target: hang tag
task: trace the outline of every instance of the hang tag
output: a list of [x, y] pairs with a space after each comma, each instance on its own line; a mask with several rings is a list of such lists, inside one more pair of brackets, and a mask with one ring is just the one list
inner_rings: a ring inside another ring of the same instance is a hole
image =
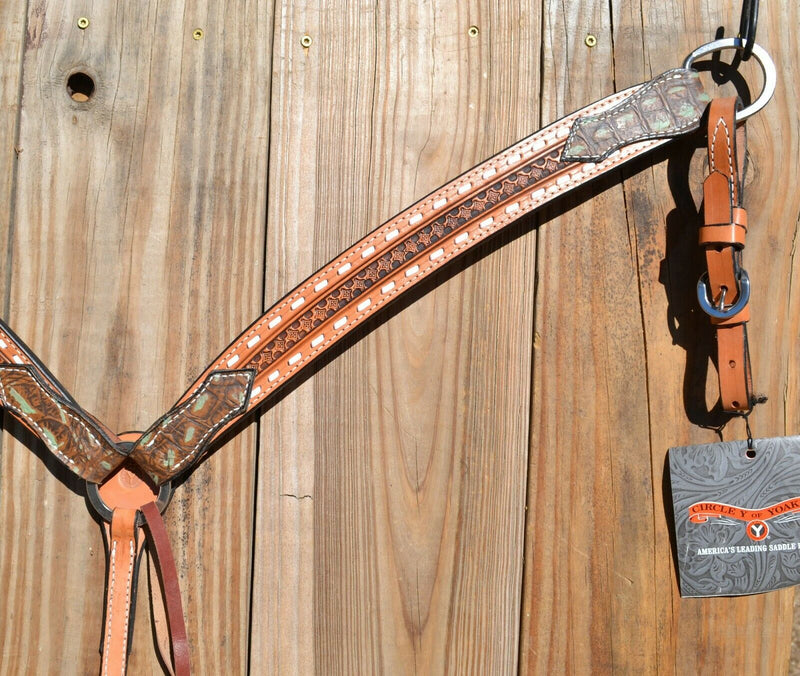
[[731, 596], [767, 592], [800, 583], [800, 436], [754, 440], [754, 449], [749, 451], [745, 440], [675, 448], [669, 450], [669, 464], [679, 568], [681, 595], [687, 597]]

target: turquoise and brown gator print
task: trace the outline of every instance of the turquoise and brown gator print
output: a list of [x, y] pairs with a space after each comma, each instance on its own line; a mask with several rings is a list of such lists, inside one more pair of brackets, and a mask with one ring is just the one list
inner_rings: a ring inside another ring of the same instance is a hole
[[174, 407], [150, 427], [132, 447], [130, 456], [147, 474], [158, 485], [185, 470], [201, 456], [218, 431], [246, 411], [255, 370], [250, 369], [231, 371], [217, 371], [210, 373], [201, 386], [184, 401]]
[[38, 374], [34, 366], [2, 364], [0, 368], [0, 400], [3, 406], [35, 433], [50, 451], [72, 471], [87, 481], [100, 482], [126, 459], [126, 455], [86, 413], [66, 401], [50, 388]]
[[711, 98], [703, 90], [698, 71], [680, 68], [668, 71], [657, 77], [617, 105], [599, 114], [581, 117], [572, 126], [561, 157], [561, 161], [599, 162], [620, 148], [642, 140], [669, 138], [699, 127], [700, 120]]
[[246, 411], [255, 371], [251, 369], [212, 372], [195, 392], [160, 418], [135, 442], [130, 451], [115, 442], [91, 416], [56, 393], [38, 373], [34, 365], [0, 364], [0, 403], [33, 432], [64, 465], [87, 482], [100, 483], [130, 456], [158, 485], [185, 470], [202, 455], [217, 432]]

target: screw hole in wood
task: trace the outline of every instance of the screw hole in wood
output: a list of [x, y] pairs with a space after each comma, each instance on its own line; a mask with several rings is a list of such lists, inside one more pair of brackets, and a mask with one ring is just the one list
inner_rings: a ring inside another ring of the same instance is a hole
[[81, 72], [71, 74], [67, 81], [67, 92], [72, 99], [77, 102], [87, 102], [93, 94], [95, 89], [95, 84], [92, 78], [85, 73]]

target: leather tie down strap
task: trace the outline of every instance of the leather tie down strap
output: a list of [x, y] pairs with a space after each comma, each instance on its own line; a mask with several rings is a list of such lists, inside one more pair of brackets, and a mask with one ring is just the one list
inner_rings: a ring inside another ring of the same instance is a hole
[[[441, 267], [525, 215], [681, 135], [697, 130], [708, 102], [696, 71], [681, 67], [600, 100], [541, 129], [446, 184], [381, 225], [291, 291], [254, 322], [217, 357], [168, 412], [141, 434], [117, 435], [83, 409], [31, 351], [4, 323], [0, 322], [0, 404], [32, 431], [61, 462], [89, 483], [90, 500], [94, 490], [114, 510], [108, 514], [108, 594], [103, 643], [104, 672], [124, 673], [132, 618], [137, 561], [145, 538], [139, 537], [137, 513], [142, 510], [163, 576], [164, 607], [156, 612], [156, 626], [166, 625], [171, 639], [157, 639], [164, 660], [177, 674], [189, 673], [188, 650], [174, 565], [157, 511], [147, 506], [173, 478], [191, 468], [228, 428], [307, 368], [312, 362], [367, 319]], [[149, 490], [122, 504], [110, 499], [107, 488], [127, 472], [129, 468]]]
[[[163, 600], [166, 625], [158, 645], [170, 643], [160, 648], [164, 663], [173, 667], [173, 676], [187, 676], [190, 672], [190, 658], [188, 641], [185, 626], [179, 585], [174, 559], [166, 530], [159, 510], [154, 502], [148, 502], [140, 508], [149, 545], [151, 558]], [[153, 590], [153, 600], [159, 597]], [[159, 618], [155, 623], [158, 632]], [[157, 615], [161, 615], [160, 607]]]
[[709, 174], [704, 183], [704, 225], [700, 228], [699, 241], [705, 252], [707, 271], [697, 289], [703, 307], [711, 316], [717, 338], [717, 362], [721, 405], [724, 411], [746, 413], [752, 409], [752, 378], [747, 336], [747, 323], [749, 319], [749, 279], [741, 264], [747, 229], [747, 215], [741, 204], [746, 142], [744, 126], [736, 127], [736, 98], [715, 99], [709, 107], [708, 122], [708, 152]]

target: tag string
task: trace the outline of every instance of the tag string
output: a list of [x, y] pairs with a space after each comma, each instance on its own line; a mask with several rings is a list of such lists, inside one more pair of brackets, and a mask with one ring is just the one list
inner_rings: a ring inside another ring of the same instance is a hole
[[753, 437], [749, 419], [749, 413], [743, 416], [745, 420], [746, 431], [747, 437], [747, 447], [750, 451], [754, 450]]

